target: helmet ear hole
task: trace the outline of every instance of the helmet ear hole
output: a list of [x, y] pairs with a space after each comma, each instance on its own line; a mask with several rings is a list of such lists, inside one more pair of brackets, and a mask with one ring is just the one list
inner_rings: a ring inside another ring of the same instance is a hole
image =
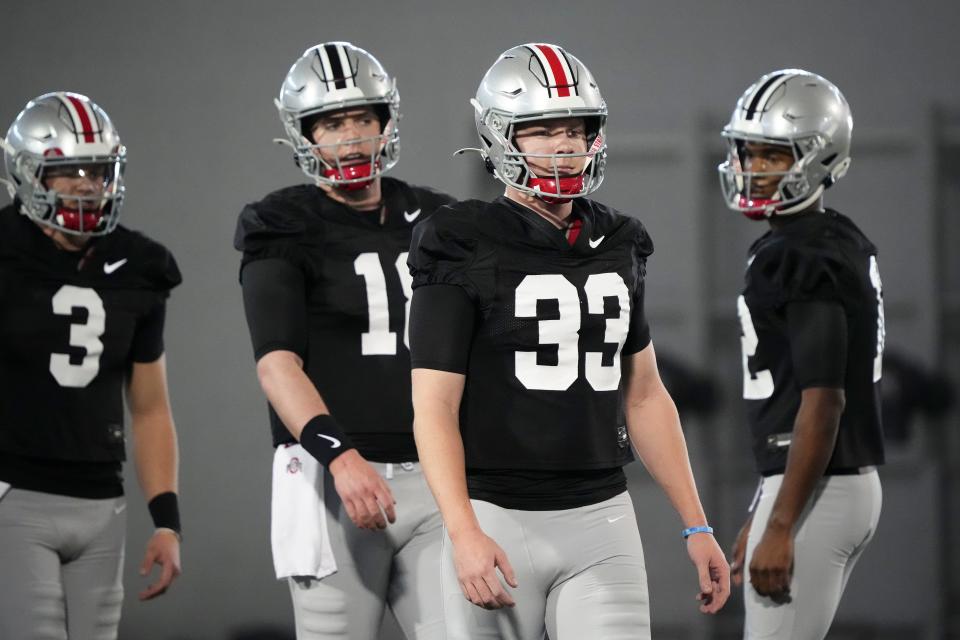
[[601, 127], [600, 117], [585, 117], [584, 120], [585, 130], [587, 146], [590, 147], [600, 133]]
[[323, 115], [318, 113], [306, 117], [301, 120], [300, 132], [303, 137], [309, 141], [313, 142], [312, 132], [317, 123]]
[[389, 107], [385, 104], [381, 103], [372, 106], [380, 122], [380, 129], [381, 135], [385, 130], [387, 125], [391, 118]]

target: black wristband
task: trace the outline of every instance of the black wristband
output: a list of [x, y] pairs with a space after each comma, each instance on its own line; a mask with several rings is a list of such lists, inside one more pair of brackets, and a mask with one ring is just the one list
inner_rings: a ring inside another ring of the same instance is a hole
[[182, 536], [177, 494], [170, 492], [166, 492], [158, 495], [149, 501], [148, 508], [155, 527], [173, 530], [178, 536]]
[[347, 435], [333, 417], [327, 414], [322, 414], [316, 416], [306, 423], [300, 435], [300, 443], [304, 449], [325, 466], [329, 466], [331, 462], [344, 452], [355, 447]]

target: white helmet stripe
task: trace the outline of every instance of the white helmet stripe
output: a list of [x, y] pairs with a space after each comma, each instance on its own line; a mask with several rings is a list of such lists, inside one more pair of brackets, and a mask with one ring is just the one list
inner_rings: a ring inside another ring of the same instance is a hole
[[72, 101], [62, 92], [57, 92], [55, 95], [65, 108], [70, 118], [71, 124], [73, 128], [73, 132], [76, 137], [77, 142], [81, 141], [80, 137], [83, 131], [80, 114], [79, 114]]
[[795, 74], [785, 74], [784, 76], [772, 84], [761, 98], [758, 104], [757, 111], [762, 115], [766, 109], [766, 104], [778, 89], [789, 80], [795, 76]]
[[531, 44], [526, 47], [534, 53], [544, 73], [549, 95], [553, 97], [553, 92], [556, 91], [556, 97], [566, 97], [570, 95], [570, 89], [573, 85], [573, 75], [565, 56], [560, 48], [549, 44]]
[[354, 77], [352, 68], [346, 49], [343, 45], [336, 45], [336, 49], [338, 53], [342, 72], [342, 75], [346, 80], [347, 87], [356, 87], [356, 81]]
[[777, 89], [790, 79], [796, 75], [794, 74], [786, 73], [779, 76], [775, 76], [771, 78], [755, 93], [750, 102], [748, 110], [746, 115], [746, 119], [752, 119], [755, 114], [763, 114], [766, 108], [766, 104]]
[[330, 61], [325, 48], [323, 45], [319, 45], [314, 49], [321, 66], [321, 79], [324, 83], [325, 88], [329, 91], [333, 88], [331, 86], [333, 77]]
[[555, 87], [559, 85], [564, 85], [568, 84], [566, 78], [557, 78], [554, 72], [554, 68], [549, 59], [540, 47], [553, 49], [551, 45], [534, 45], [530, 48], [538, 58], [543, 69], [544, 69], [548, 86]]

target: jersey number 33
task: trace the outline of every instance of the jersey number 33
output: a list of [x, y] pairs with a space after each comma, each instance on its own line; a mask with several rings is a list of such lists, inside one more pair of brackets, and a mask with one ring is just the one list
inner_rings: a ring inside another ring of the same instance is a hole
[[587, 313], [591, 315], [604, 315], [604, 298], [613, 297], [619, 301], [619, 310], [616, 317], [605, 317], [604, 344], [616, 344], [612, 365], [602, 365], [603, 353], [590, 351], [583, 353], [584, 375], [590, 386], [597, 391], [618, 390], [621, 376], [620, 354], [628, 333], [630, 321], [630, 295], [623, 278], [617, 273], [590, 274], [581, 290], [561, 274], [526, 275], [515, 290], [515, 317], [520, 318], [537, 318], [537, 302], [545, 300], [556, 300], [559, 308], [559, 318], [538, 321], [538, 345], [557, 345], [557, 365], [537, 364], [537, 351], [516, 351], [515, 356], [515, 376], [527, 389], [562, 391], [567, 389], [579, 378], [580, 358], [579, 342], [582, 320], [581, 295], [585, 298]]

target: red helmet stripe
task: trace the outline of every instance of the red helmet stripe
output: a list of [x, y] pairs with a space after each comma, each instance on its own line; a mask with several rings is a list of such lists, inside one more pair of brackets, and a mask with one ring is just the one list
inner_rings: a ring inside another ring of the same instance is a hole
[[535, 45], [547, 61], [550, 67], [551, 72], [555, 79], [557, 94], [558, 97], [566, 97], [570, 96], [570, 90], [569, 88], [572, 84], [572, 79], [568, 77], [565, 69], [558, 54], [551, 45], [538, 44]]
[[82, 101], [75, 97], [70, 95], [65, 95], [73, 106], [80, 120], [81, 127], [85, 142], [92, 143], [95, 141], [95, 134], [91, 120]]

